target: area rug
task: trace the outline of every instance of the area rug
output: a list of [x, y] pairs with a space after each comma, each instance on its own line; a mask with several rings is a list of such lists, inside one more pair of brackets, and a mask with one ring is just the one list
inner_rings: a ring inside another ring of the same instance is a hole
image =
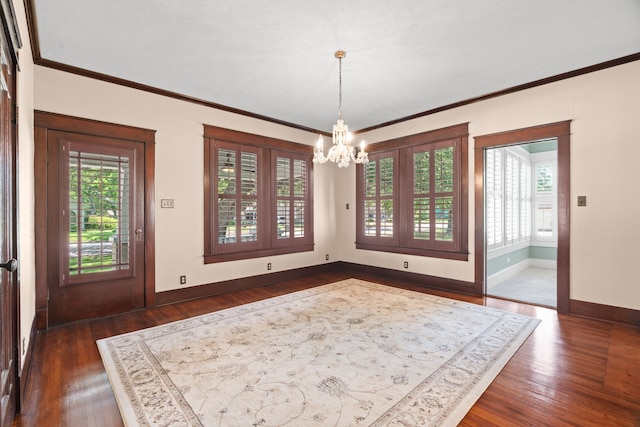
[[539, 323], [537, 319], [486, 307], [354, 279], [330, 284], [98, 341], [98, 346], [124, 422], [128, 426], [304, 426], [407, 426], [456, 425]]

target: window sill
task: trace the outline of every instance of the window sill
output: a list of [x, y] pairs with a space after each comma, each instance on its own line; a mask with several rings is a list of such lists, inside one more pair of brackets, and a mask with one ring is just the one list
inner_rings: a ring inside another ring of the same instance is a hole
[[411, 248], [394, 246], [389, 246], [370, 244], [356, 242], [356, 249], [368, 250], [403, 254], [445, 259], [464, 261], [468, 261], [469, 253], [455, 252], [440, 250]]
[[218, 254], [206, 254], [203, 256], [204, 260], [204, 264], [208, 264], [240, 260], [265, 257], [270, 256], [312, 251], [314, 250], [314, 244], [310, 244], [306, 245], [303, 245], [292, 247], [267, 249], [261, 250], [241, 252]]

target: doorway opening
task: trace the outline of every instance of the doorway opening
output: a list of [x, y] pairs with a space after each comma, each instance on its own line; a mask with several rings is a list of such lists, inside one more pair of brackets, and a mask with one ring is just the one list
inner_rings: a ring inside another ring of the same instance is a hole
[[491, 148], [500, 147], [510, 147], [529, 142], [555, 139], [557, 145], [556, 186], [556, 203], [557, 215], [551, 217], [557, 219], [555, 226], [557, 229], [556, 268], [556, 309], [559, 314], [569, 314], [570, 302], [570, 129], [571, 120], [474, 137], [474, 168], [475, 174], [474, 205], [475, 229], [474, 242], [474, 272], [475, 288], [479, 294], [487, 295], [487, 225], [485, 219], [485, 151]]
[[503, 147], [491, 147], [484, 151], [484, 174], [486, 271], [486, 295], [553, 308], [557, 307], [557, 247], [558, 243], [557, 210], [557, 137]]

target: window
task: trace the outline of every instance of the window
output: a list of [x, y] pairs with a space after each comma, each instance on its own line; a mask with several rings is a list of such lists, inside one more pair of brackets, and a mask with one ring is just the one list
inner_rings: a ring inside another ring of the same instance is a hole
[[369, 164], [358, 165], [357, 180], [357, 248], [462, 260], [467, 260], [467, 152], [468, 124], [464, 124], [370, 145]]
[[313, 250], [313, 233], [311, 169], [312, 147], [241, 132], [205, 125], [204, 149], [205, 155], [205, 263], [226, 261]]
[[80, 276], [99, 273], [111, 272], [113, 276], [127, 277], [134, 274], [130, 268], [129, 244], [133, 234], [131, 223], [135, 207], [131, 202], [131, 194], [135, 191], [131, 176], [135, 176], [135, 151], [127, 148], [113, 148], [107, 149], [98, 145], [73, 141], [66, 144], [63, 151], [69, 155], [65, 160], [69, 164], [65, 171], [65, 180], [68, 186], [67, 196], [69, 208], [68, 223], [69, 249], [68, 254], [63, 257], [67, 264], [69, 275], [67, 279], [71, 283], [88, 280]]
[[554, 205], [556, 194], [554, 188], [554, 178], [555, 162], [551, 160], [537, 160], [552, 158], [555, 152], [548, 152], [531, 154], [519, 147], [489, 148], [485, 153], [485, 168], [487, 248], [490, 250], [533, 240], [552, 240], [554, 236], [554, 220], [556, 216]]
[[306, 225], [311, 213], [309, 209], [309, 194], [310, 190], [309, 183], [309, 161], [308, 156], [298, 155], [291, 153], [276, 151], [273, 156], [274, 166], [276, 173], [275, 188], [276, 186], [275, 198], [277, 222], [277, 228], [273, 245], [277, 247], [283, 247], [295, 245], [297, 239], [304, 239], [307, 232]]
[[397, 233], [394, 233], [394, 212], [397, 208], [394, 204], [394, 181], [395, 159], [390, 152], [378, 154], [370, 153], [368, 162], [362, 167], [364, 176], [363, 201], [363, 235], [372, 240], [384, 244], [397, 244]]
[[502, 245], [503, 239], [503, 225], [504, 221], [503, 198], [503, 152], [499, 149], [488, 149], [485, 154], [485, 160], [486, 164], [485, 168], [486, 214], [486, 219], [487, 247], [491, 249]]
[[505, 229], [504, 233], [505, 237], [504, 244], [509, 245], [530, 240], [531, 232], [531, 167], [527, 157], [522, 155], [515, 149], [506, 149], [500, 149], [505, 160], [503, 174], [505, 192], [504, 197]]
[[531, 237], [532, 219], [531, 207], [532, 199], [531, 174], [532, 170], [528, 154], [521, 148], [495, 148], [486, 150], [485, 185], [487, 197], [486, 203], [487, 209], [487, 246], [489, 250], [518, 243], [529, 241]]
[[556, 215], [555, 206], [556, 195], [554, 182], [555, 168], [555, 162], [551, 161], [546, 161], [535, 164], [535, 177], [534, 212], [535, 220], [534, 237], [538, 240], [553, 240], [557, 234], [554, 232]]

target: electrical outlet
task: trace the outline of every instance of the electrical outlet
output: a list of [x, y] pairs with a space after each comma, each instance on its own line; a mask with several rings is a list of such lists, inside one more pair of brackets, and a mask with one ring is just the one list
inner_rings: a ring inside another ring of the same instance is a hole
[[270, 261], [267, 265], [267, 270], [269, 270], [269, 272], [272, 268], [272, 264]]
[[408, 268], [408, 261], [404, 261], [404, 268]]
[[325, 256], [325, 260], [328, 261], [329, 261], [329, 254], [326, 254]]
[[181, 275], [179, 281], [180, 279], [180, 284], [185, 284], [187, 283], [186, 279], [186, 275]]

